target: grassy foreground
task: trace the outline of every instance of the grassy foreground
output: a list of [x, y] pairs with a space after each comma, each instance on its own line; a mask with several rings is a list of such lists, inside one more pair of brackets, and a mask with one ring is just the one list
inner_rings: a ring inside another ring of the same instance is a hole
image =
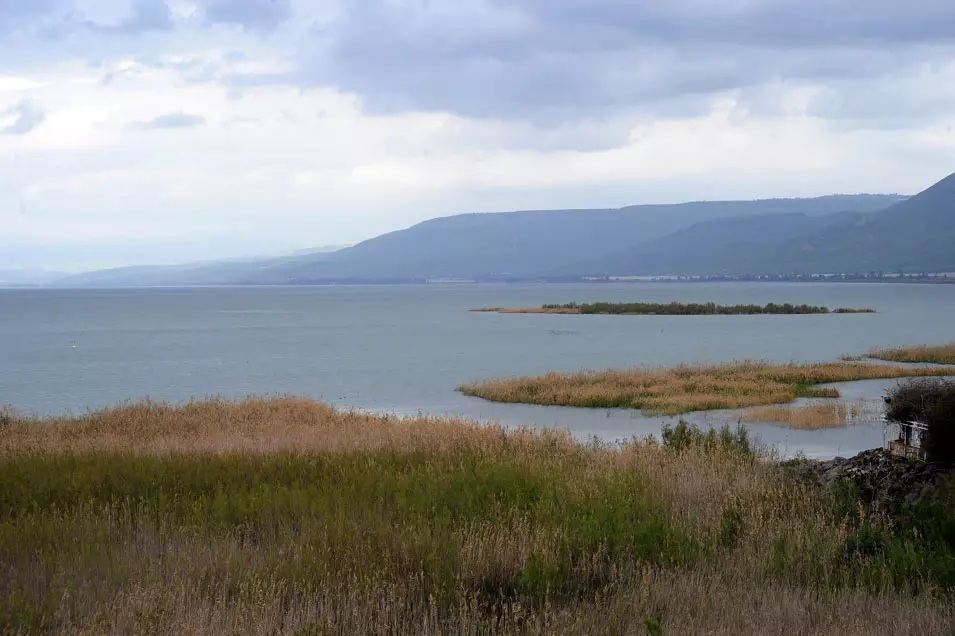
[[864, 356], [853, 356], [843, 358], [847, 360], [859, 360], [867, 358], [906, 363], [918, 363], [955, 364], [955, 342], [932, 346], [927, 345], [891, 348], [872, 348]]
[[819, 314], [874, 313], [873, 309], [866, 308], [862, 309], [840, 308], [832, 310], [824, 306], [818, 306], [769, 303], [763, 306], [757, 305], [720, 305], [713, 303], [619, 303], [597, 302], [590, 303], [546, 304], [539, 308], [484, 308], [471, 310], [477, 312], [492, 312], [510, 314], [544, 314], [625, 315], [746, 315], [769, 314]]
[[132, 404], [71, 419], [32, 421], [6, 414], [0, 433], [0, 633], [407, 634], [485, 633], [635, 634], [943, 634], [955, 624], [951, 588], [955, 583], [955, 563], [950, 548], [926, 531], [894, 533], [888, 524], [755, 458], [740, 434], [715, 436], [710, 444], [695, 444], [685, 430], [670, 435], [667, 448], [644, 442], [610, 446], [579, 444], [560, 433], [501, 430], [448, 419], [401, 419], [344, 413], [311, 401], [289, 398], [185, 405]]
[[940, 368], [902, 368], [879, 364], [830, 363], [810, 364], [774, 364], [763, 362], [746, 361], [715, 365], [684, 365], [673, 368], [636, 368], [596, 372], [590, 371], [565, 374], [551, 372], [539, 377], [523, 377], [481, 381], [459, 387], [463, 394], [499, 402], [586, 407], [646, 409], [656, 414], [673, 415], [703, 410], [731, 409], [792, 402], [798, 397], [839, 397], [838, 390], [813, 385], [857, 380], [907, 377], [952, 375], [955, 370]]

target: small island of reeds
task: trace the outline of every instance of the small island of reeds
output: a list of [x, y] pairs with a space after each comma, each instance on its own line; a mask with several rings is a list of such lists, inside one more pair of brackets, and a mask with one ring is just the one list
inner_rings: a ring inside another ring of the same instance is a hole
[[917, 376], [936, 376], [955, 375], [955, 367], [906, 368], [874, 363], [775, 364], [756, 360], [714, 365], [683, 365], [671, 368], [635, 368], [595, 372], [551, 373], [536, 377], [521, 377], [481, 381], [459, 387], [463, 394], [497, 402], [600, 408], [625, 408], [646, 410], [658, 415], [676, 415], [695, 411], [742, 408], [791, 402], [800, 397], [834, 398], [841, 397], [837, 389], [815, 386], [821, 384], [873, 379], [886, 379]]
[[787, 315], [824, 314], [875, 313], [872, 308], [837, 308], [832, 310], [825, 306], [816, 306], [804, 304], [796, 305], [789, 303], [769, 303], [765, 305], [744, 304], [730, 305], [721, 305], [714, 303], [681, 303], [677, 302], [665, 303], [612, 303], [608, 302], [580, 303], [573, 302], [564, 304], [545, 304], [538, 308], [512, 308], [498, 307], [473, 309], [474, 312], [488, 312], [512, 314], [545, 314], [626, 315], [757, 315], [764, 314]]
[[887, 348], [872, 348], [866, 354], [859, 356], [844, 356], [842, 360], [851, 361], [857, 361], [865, 359], [875, 359], [903, 363], [923, 363], [946, 364], [951, 365], [955, 364], [955, 341], [946, 344], [931, 346], [927, 345]]

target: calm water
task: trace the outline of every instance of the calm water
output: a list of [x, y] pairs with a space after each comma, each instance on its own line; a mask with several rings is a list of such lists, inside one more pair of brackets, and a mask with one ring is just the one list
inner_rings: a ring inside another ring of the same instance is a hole
[[[212, 395], [290, 393], [316, 397], [337, 405], [400, 413], [450, 413], [507, 423], [569, 428], [579, 435], [618, 438], [658, 431], [663, 418], [646, 418], [631, 412], [489, 404], [454, 392], [455, 386], [477, 378], [638, 365], [756, 358], [777, 361], [823, 361], [876, 346], [947, 342], [955, 338], [955, 285], [829, 284], [652, 284], [598, 285], [463, 285], [406, 287], [228, 288], [128, 290], [0, 290], [0, 402], [31, 413], [77, 412], [143, 396], [176, 401]], [[466, 311], [481, 306], [535, 306], [543, 303], [593, 300], [742, 303], [790, 302], [878, 309], [872, 315], [638, 317], [480, 314]], [[787, 452], [805, 451], [808, 455], [844, 454], [882, 442], [880, 427], [852, 427], [846, 430], [809, 433], [757, 425], [758, 435]], [[891, 382], [865, 384], [865, 395], [876, 395]], [[707, 422], [733, 416], [710, 414], [693, 417]]]

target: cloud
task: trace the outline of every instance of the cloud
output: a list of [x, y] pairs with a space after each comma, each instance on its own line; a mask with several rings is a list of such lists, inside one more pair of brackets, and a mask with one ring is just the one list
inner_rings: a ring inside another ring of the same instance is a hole
[[202, 0], [205, 10], [205, 17], [211, 23], [231, 24], [240, 26], [251, 31], [270, 31], [291, 18], [293, 14], [290, 0]]
[[18, 0], [0, 0], [0, 32], [17, 30], [25, 24], [42, 17], [63, 4], [58, 0], [32, 0], [28, 1]]
[[24, 135], [30, 132], [39, 126], [45, 120], [45, 113], [31, 102], [24, 99], [18, 104], [4, 111], [0, 112], [0, 122], [12, 117], [12, 122], [5, 125], [0, 125], [0, 134], [9, 135]]
[[151, 31], [168, 31], [174, 28], [171, 11], [164, 0], [134, 0], [132, 7], [132, 13], [117, 24], [109, 25], [102, 25], [98, 23], [89, 21], [82, 22], [84, 25], [98, 32], [110, 34], [136, 34]]
[[163, 115], [146, 121], [136, 122], [133, 126], [138, 129], [147, 130], [175, 129], [182, 128], [190, 128], [204, 126], [206, 123], [206, 119], [202, 115], [188, 114], [180, 112]]
[[[80, 242], [112, 264], [205, 257], [211, 240], [224, 255], [293, 249], [305, 244], [354, 241], [430, 218], [459, 212], [530, 208], [604, 207], [698, 199], [818, 195], [842, 191], [918, 191], [955, 163], [955, 3], [940, 0], [673, 0], [0, 0], [0, 169], [0, 265], [16, 244], [25, 263], [29, 252], [68, 262]], [[156, 248], [108, 253], [112, 246], [132, 245], [139, 238]]]
[[331, 84], [360, 95], [369, 112], [448, 111], [475, 117], [497, 117], [560, 121], [619, 110], [664, 99], [736, 89], [779, 79], [818, 80], [877, 76], [897, 70], [913, 59], [951, 59], [955, 47], [955, 3], [938, 0], [917, 0], [903, 4], [890, 0], [674, 0], [670, 2], [610, 0], [529, 0], [519, 3], [495, 0], [353, 0], [331, 21], [311, 33], [311, 50], [303, 59], [300, 81], [306, 84]]

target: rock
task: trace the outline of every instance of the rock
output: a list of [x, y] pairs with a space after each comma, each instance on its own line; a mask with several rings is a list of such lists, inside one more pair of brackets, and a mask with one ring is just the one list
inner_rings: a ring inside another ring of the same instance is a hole
[[853, 485], [873, 513], [896, 514], [904, 506], [910, 506], [917, 502], [921, 496], [931, 488], [939, 478], [951, 470], [944, 466], [913, 459], [897, 457], [882, 449], [873, 449], [849, 458], [837, 457], [828, 461], [806, 462], [796, 470], [797, 474], [815, 473], [817, 481], [827, 488], [841, 480], [846, 480]]

